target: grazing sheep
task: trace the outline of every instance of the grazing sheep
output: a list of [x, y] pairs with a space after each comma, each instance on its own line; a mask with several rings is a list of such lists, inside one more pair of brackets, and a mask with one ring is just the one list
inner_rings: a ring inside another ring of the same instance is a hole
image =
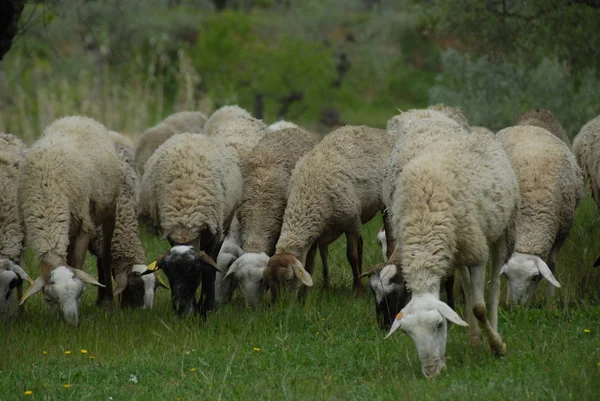
[[[470, 134], [463, 131], [432, 143], [405, 165], [398, 175], [392, 208], [394, 233], [398, 244], [400, 261], [407, 289], [412, 292], [412, 298], [397, 316], [388, 336], [401, 327], [415, 343], [421, 362], [422, 372], [427, 378], [436, 375], [445, 369], [446, 319], [458, 325], [468, 326], [449, 306], [439, 300], [441, 281], [450, 274], [454, 267], [459, 267], [467, 300], [467, 311], [472, 341], [480, 342], [480, 331], [477, 320], [482, 324], [492, 351], [502, 354], [506, 347], [497, 331], [497, 318], [499, 295], [499, 274], [501, 266], [512, 252], [514, 235], [514, 221], [518, 212], [519, 190], [516, 177], [502, 146], [491, 137]], [[492, 254], [492, 272], [490, 320], [486, 318], [486, 307], [484, 297], [485, 269], [491, 247]], [[405, 142], [401, 140], [395, 145], [402, 148]]]
[[[115, 220], [115, 208], [121, 185], [123, 171], [113, 143], [103, 125], [90, 118], [75, 116], [57, 119], [45, 129], [43, 134], [28, 151], [22, 165], [18, 193], [18, 197], [25, 229], [27, 243], [41, 262], [42, 274], [28, 290], [21, 301], [42, 290], [48, 305], [57, 312], [61, 312], [68, 323], [77, 325], [79, 317], [79, 301], [85, 283], [100, 286], [98, 302], [112, 302], [112, 288], [110, 262], [111, 242]], [[97, 281], [82, 269], [90, 236], [98, 226], [102, 226], [105, 240], [102, 254], [104, 262]]]
[[534, 300], [537, 287], [541, 279], [545, 278], [549, 281], [548, 290], [548, 301], [553, 294], [554, 287], [561, 287], [555, 277], [557, 255], [562, 245], [568, 236], [575, 217], [575, 211], [583, 195], [583, 176], [574, 156], [564, 143], [545, 129], [533, 126], [516, 126], [501, 130], [496, 135], [497, 140], [502, 144], [509, 158], [518, 179], [522, 200], [519, 216], [516, 223], [515, 252], [500, 272], [508, 279], [508, 301], [527, 305]]
[[[24, 252], [23, 242], [24, 238], [21, 219], [18, 210], [17, 193], [19, 168], [24, 157], [26, 146], [19, 138], [11, 134], [0, 133], [0, 183], [2, 190], [0, 197], [0, 320], [16, 315], [17, 311], [17, 298], [22, 297], [22, 286], [23, 280], [32, 281], [20, 266]], [[15, 297], [15, 287], [17, 293]]]
[[[257, 273], [257, 260], [264, 260], [263, 270], [268, 259], [260, 258], [258, 254], [272, 255], [280, 232], [286, 205], [290, 177], [297, 162], [305, 153], [312, 149], [318, 141], [312, 134], [299, 128], [287, 128], [271, 132], [262, 138], [242, 164], [242, 174], [243, 178], [242, 191], [242, 200], [237, 210], [237, 217], [240, 223], [240, 235], [244, 252], [236, 262], [236, 274], [227, 272], [227, 278], [223, 281], [246, 280], [253, 277], [246, 272], [246, 267]], [[230, 283], [223, 283], [231, 292], [235, 286]], [[260, 298], [263, 294], [254, 294], [250, 297], [255, 300]], [[242, 287], [248, 293], [250, 286], [242, 283]], [[249, 302], [254, 305], [260, 302]], [[324, 261], [324, 270], [327, 265]], [[227, 299], [232, 298], [230, 293]]]
[[232, 263], [227, 272], [224, 279], [234, 280], [240, 284], [247, 306], [257, 308], [263, 303], [263, 294], [265, 294], [267, 287], [263, 277], [265, 268], [269, 260], [269, 256], [263, 252], [259, 253], [245, 253], [239, 258]]
[[301, 285], [311, 286], [316, 246], [327, 246], [345, 232], [347, 241], [347, 257], [353, 272], [353, 285], [356, 290], [362, 289], [359, 277], [362, 269], [362, 238], [360, 234], [361, 225], [369, 221], [383, 206], [381, 199], [381, 183], [383, 175], [383, 161], [389, 156], [392, 141], [385, 131], [364, 126], [345, 126], [330, 133], [309, 152], [300, 159], [292, 173], [288, 198], [275, 254], [269, 260], [264, 275], [273, 300], [276, 300], [281, 287], [287, 285], [297, 292]]
[[234, 217], [230, 226], [229, 232], [225, 238], [221, 247], [216, 261], [219, 271], [216, 275], [215, 288], [215, 298], [218, 305], [230, 302], [237, 283], [232, 277], [225, 279], [225, 275], [232, 264], [244, 253], [241, 247], [242, 241], [238, 219]]
[[572, 150], [583, 173], [586, 180], [589, 181], [589, 185], [592, 196], [597, 206], [600, 207], [600, 119], [600, 115], [590, 120], [584, 124], [576, 136], [573, 141]]
[[141, 176], [144, 172], [146, 163], [150, 157], [158, 147], [173, 135], [186, 132], [195, 133], [201, 133], [207, 120], [206, 116], [201, 112], [184, 111], [172, 114], [153, 127], [145, 131], [139, 139], [135, 152], [135, 161], [137, 169]]
[[[114, 295], [121, 295], [121, 306], [152, 308], [155, 290], [162, 283], [153, 275], [140, 276], [146, 271], [145, 252], [139, 234], [137, 201], [139, 194], [139, 179], [131, 150], [121, 146], [117, 146], [117, 151], [123, 171], [121, 187], [116, 206], [116, 218], [111, 247], [112, 267], [112, 272], [115, 278], [116, 284]], [[101, 227], [97, 227], [88, 249], [96, 257], [99, 264], [105, 263], [102, 257], [103, 241], [103, 236]]]
[[476, 133], [485, 135], [489, 135], [493, 136], [494, 134], [495, 133], [488, 128], [483, 126], [472, 126], [471, 129], [471, 131]]
[[213, 135], [219, 127], [223, 123], [235, 118], [240, 117], [245, 117], [250, 118], [252, 117], [250, 113], [244, 109], [236, 105], [228, 105], [220, 108], [213, 112], [206, 122], [204, 127], [206, 135]]
[[547, 130], [565, 143], [570, 149], [571, 145], [570, 140], [565, 130], [562, 126], [559, 121], [550, 111], [542, 109], [531, 109], [520, 114], [515, 120], [512, 125], [515, 126], [523, 126], [530, 125], [542, 128]]
[[298, 125], [294, 124], [294, 123], [283, 120], [280, 120], [268, 126], [267, 129], [272, 132], [274, 131], [286, 129], [291, 128], [299, 128]]

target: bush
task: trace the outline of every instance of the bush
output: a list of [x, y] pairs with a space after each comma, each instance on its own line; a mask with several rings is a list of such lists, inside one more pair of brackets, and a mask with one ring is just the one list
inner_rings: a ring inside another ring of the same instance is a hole
[[442, 73], [438, 75], [429, 92], [430, 103], [442, 102], [461, 107], [467, 115], [472, 125], [484, 125], [494, 130], [498, 130], [510, 125], [520, 112], [533, 108], [544, 108], [554, 113], [572, 138], [584, 123], [599, 113], [600, 103], [596, 94], [600, 92], [600, 80], [593, 70], [584, 70], [576, 76], [565, 64], [549, 59], [543, 59], [532, 70], [516, 64], [491, 62], [486, 56], [476, 59], [453, 50], [447, 50], [441, 54]]

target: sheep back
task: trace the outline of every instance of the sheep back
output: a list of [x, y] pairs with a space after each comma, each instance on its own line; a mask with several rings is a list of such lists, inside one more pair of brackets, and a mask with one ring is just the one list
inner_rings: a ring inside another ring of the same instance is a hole
[[206, 122], [205, 127], [205, 131], [207, 135], [213, 135], [221, 124], [237, 117], [246, 117], [250, 118], [252, 117], [250, 113], [244, 109], [236, 105], [228, 105], [220, 108], [213, 112]]
[[559, 121], [550, 111], [542, 109], [531, 109], [520, 114], [513, 123], [513, 126], [519, 126], [530, 125], [546, 129], [566, 144], [570, 149], [571, 145], [570, 140], [565, 130], [562, 126]]

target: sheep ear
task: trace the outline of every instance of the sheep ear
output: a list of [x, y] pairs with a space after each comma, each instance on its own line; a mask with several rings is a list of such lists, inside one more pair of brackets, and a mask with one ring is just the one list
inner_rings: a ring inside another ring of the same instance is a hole
[[11, 269], [19, 276], [21, 280], [25, 280], [29, 282], [30, 286], [34, 284], [34, 282], [26, 272], [18, 265], [14, 263], [11, 264]]
[[161, 269], [161, 262], [164, 256], [165, 255], [161, 255], [154, 261], [150, 263], [147, 267], [146, 271], [140, 274], [142, 275], [150, 274], [156, 272]]
[[392, 334], [399, 328], [400, 328], [403, 322], [402, 323], [402, 319], [404, 316], [402, 311], [397, 314], [395, 319], [390, 329], [390, 330], [384, 339], [387, 339]]
[[105, 288], [104, 287], [106, 286], [97, 281], [93, 276], [84, 271], [79, 269], [74, 268], [72, 269], [76, 277], [82, 281], [83, 283], [92, 285]]
[[44, 286], [45, 283], [43, 277], [39, 276], [34, 282], [27, 290], [23, 296], [18, 305], [22, 305], [25, 301], [27, 299], [36, 293], [42, 290]]
[[499, 276], [504, 275], [502, 274], [506, 275], [507, 269], [507, 264], [504, 264], [501, 269], [499, 273]]
[[218, 272], [221, 272], [221, 270], [217, 265], [211, 256], [209, 256], [206, 252], [202, 251], [198, 251], [197, 253], [202, 263], [203, 263], [207, 264], [213, 268]]
[[468, 327], [468, 323], [461, 319], [457, 313], [445, 303], [441, 301], [437, 301], [436, 309], [448, 320], [453, 323], [460, 326]]
[[292, 268], [296, 277], [301, 280], [304, 285], [308, 286], [313, 286], [313, 281], [311, 275], [307, 272], [299, 261], [292, 265]]
[[239, 265], [239, 262], [238, 264], [236, 260], [229, 268], [227, 271], [227, 272], [222, 279], [223, 280], [227, 279], [228, 277], [233, 276], [237, 269]]
[[553, 285], [558, 288], [562, 287], [561, 286], [559, 282], [558, 282], [548, 266], [547, 265], [541, 258], [536, 258], [536, 265], [538, 269], [544, 278], [545, 278]]
[[115, 280], [116, 284], [115, 288], [113, 292], [113, 295], [118, 295], [120, 294], [126, 289], [128, 281], [127, 275], [123, 272], [117, 274]]
[[168, 285], [164, 282], [162, 278], [158, 272], [155, 272], [155, 277], [159, 287], [160, 287], [164, 288], [168, 290], [170, 289]]

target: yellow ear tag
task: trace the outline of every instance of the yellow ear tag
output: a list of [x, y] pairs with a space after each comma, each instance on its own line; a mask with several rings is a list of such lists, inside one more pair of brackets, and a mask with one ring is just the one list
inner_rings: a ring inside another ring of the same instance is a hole
[[401, 320], [403, 317], [403, 313], [401, 312], [399, 312], [396, 316], [395, 320]]
[[158, 270], [157, 269], [156, 264], [157, 266], [157, 261], [154, 261], [147, 266], [147, 270], [154, 271]]
[[162, 279], [159, 273], [156, 273], [155, 276], [159, 283], [165, 287], [168, 288], [168, 287]]

